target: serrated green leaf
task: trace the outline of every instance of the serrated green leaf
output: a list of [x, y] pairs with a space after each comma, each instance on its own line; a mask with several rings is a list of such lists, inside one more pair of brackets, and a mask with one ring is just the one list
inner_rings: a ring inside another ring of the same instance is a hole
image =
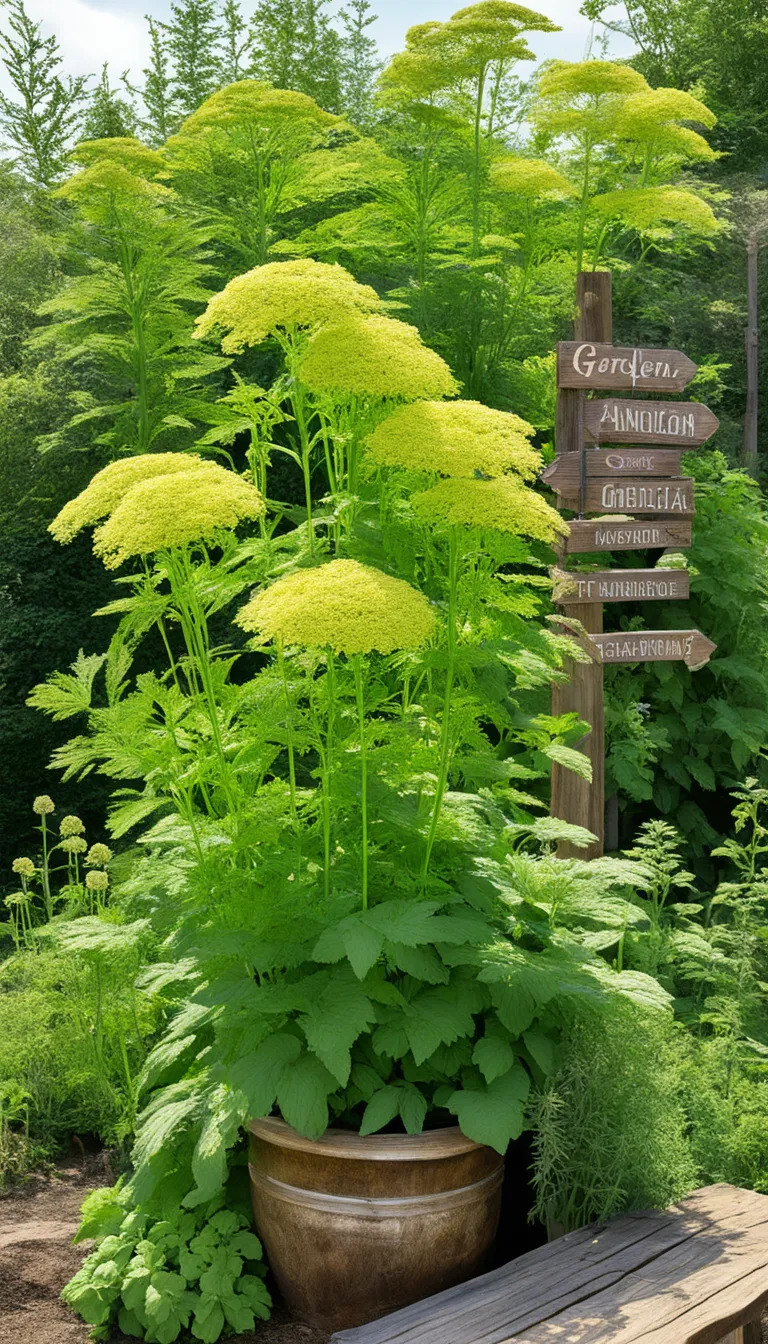
[[351, 1069], [351, 1047], [360, 1035], [375, 1018], [373, 1006], [360, 985], [356, 983], [335, 980], [330, 983], [310, 1009], [299, 1021], [309, 1046], [342, 1087], [347, 1085]]
[[435, 950], [431, 946], [411, 947], [401, 943], [388, 942], [386, 946], [387, 954], [399, 970], [429, 984], [448, 984], [450, 973]]
[[286, 1071], [278, 1086], [277, 1101], [284, 1120], [306, 1138], [319, 1139], [328, 1127], [328, 1113], [327, 1098], [338, 1086], [336, 1079], [314, 1054], [305, 1053]]
[[370, 1100], [363, 1115], [360, 1131], [361, 1135], [369, 1135], [379, 1131], [392, 1121], [399, 1114], [400, 1104], [400, 1089], [391, 1084], [379, 1089]]
[[487, 1083], [491, 1083], [497, 1078], [506, 1073], [513, 1065], [515, 1058], [514, 1052], [508, 1040], [498, 1036], [485, 1036], [478, 1041], [473, 1050], [472, 1059], [479, 1069]]
[[408, 1134], [421, 1134], [428, 1108], [426, 1099], [416, 1086], [411, 1084], [400, 1087], [399, 1112], [404, 1126]]
[[476, 1142], [489, 1145], [504, 1156], [510, 1141], [521, 1134], [525, 1123], [525, 1106], [530, 1090], [530, 1078], [523, 1066], [517, 1063], [508, 1072], [491, 1083], [475, 1091], [462, 1090], [454, 1092], [448, 1103], [448, 1109], [456, 1115], [463, 1133]]
[[294, 1063], [301, 1053], [301, 1042], [297, 1037], [287, 1032], [277, 1032], [268, 1037], [251, 1053], [242, 1057], [229, 1069], [229, 1077], [232, 1087], [241, 1091], [246, 1095], [250, 1109], [250, 1118], [258, 1118], [269, 1114], [274, 1106], [280, 1082], [286, 1070]]
[[411, 947], [434, 942], [432, 919], [439, 906], [431, 902], [407, 900], [386, 901], [366, 912], [365, 919], [369, 926], [394, 942], [405, 944]]
[[553, 1072], [555, 1060], [553, 1041], [539, 1030], [532, 1029], [524, 1032], [523, 1039], [526, 1047], [535, 1062], [546, 1076]]
[[345, 921], [342, 936], [344, 950], [358, 979], [363, 980], [381, 955], [384, 939], [382, 934], [369, 926], [361, 919], [356, 918]]

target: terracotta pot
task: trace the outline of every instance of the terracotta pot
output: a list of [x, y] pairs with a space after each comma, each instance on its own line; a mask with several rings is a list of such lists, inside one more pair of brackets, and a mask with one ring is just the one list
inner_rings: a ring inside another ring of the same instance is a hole
[[332, 1128], [318, 1141], [307, 1140], [280, 1120], [271, 1118], [250, 1123], [250, 1178], [255, 1224], [283, 1296], [297, 1318], [330, 1332], [360, 1325], [481, 1273], [498, 1226], [504, 1159], [493, 1150], [468, 1140], [456, 1126], [415, 1136], [377, 1135], [366, 1137]]

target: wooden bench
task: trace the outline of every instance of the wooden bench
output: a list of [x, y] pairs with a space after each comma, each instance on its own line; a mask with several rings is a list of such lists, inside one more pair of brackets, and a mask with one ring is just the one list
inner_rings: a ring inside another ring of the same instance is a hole
[[330, 1344], [519, 1344], [690, 1344], [761, 1344], [760, 1316], [768, 1301], [768, 1197], [723, 1184], [698, 1191], [668, 1211], [630, 1214], [564, 1236], [492, 1272], [361, 1327], [337, 1333]]

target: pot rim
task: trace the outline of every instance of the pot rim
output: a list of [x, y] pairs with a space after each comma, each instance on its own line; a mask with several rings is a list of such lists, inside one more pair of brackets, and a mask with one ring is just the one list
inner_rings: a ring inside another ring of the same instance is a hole
[[428, 1131], [418, 1135], [378, 1134], [363, 1136], [354, 1132], [329, 1127], [318, 1141], [306, 1138], [278, 1117], [266, 1117], [250, 1120], [248, 1127], [251, 1134], [278, 1147], [327, 1156], [370, 1161], [426, 1161], [450, 1158], [480, 1149], [485, 1147], [466, 1137], [458, 1126], [451, 1126], [444, 1129]]

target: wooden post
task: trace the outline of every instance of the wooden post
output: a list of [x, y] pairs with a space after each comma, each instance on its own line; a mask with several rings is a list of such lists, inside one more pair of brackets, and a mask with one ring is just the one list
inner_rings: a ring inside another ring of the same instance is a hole
[[748, 321], [746, 335], [747, 394], [744, 434], [744, 465], [753, 477], [757, 477], [758, 471], [758, 276], [758, 260], [759, 254], [757, 229], [752, 229], [749, 234], [747, 253], [747, 281]]
[[[597, 842], [586, 850], [562, 845], [557, 852], [562, 857], [596, 858], [604, 854], [604, 810], [605, 746], [602, 664], [595, 662], [589, 664], [573, 663], [568, 666], [569, 682], [553, 687], [552, 714], [557, 715], [574, 712], [591, 725], [591, 730], [577, 747], [591, 759], [592, 785], [573, 772], [557, 765], [553, 765], [551, 812], [553, 816], [587, 829], [597, 836]], [[580, 272], [577, 278], [578, 315], [575, 323], [574, 340], [612, 344], [612, 292], [610, 272]], [[555, 445], [558, 454], [583, 451], [585, 393], [574, 389], [558, 389]], [[577, 618], [589, 634], [603, 632], [603, 608], [599, 603], [569, 604], [568, 615]]]

